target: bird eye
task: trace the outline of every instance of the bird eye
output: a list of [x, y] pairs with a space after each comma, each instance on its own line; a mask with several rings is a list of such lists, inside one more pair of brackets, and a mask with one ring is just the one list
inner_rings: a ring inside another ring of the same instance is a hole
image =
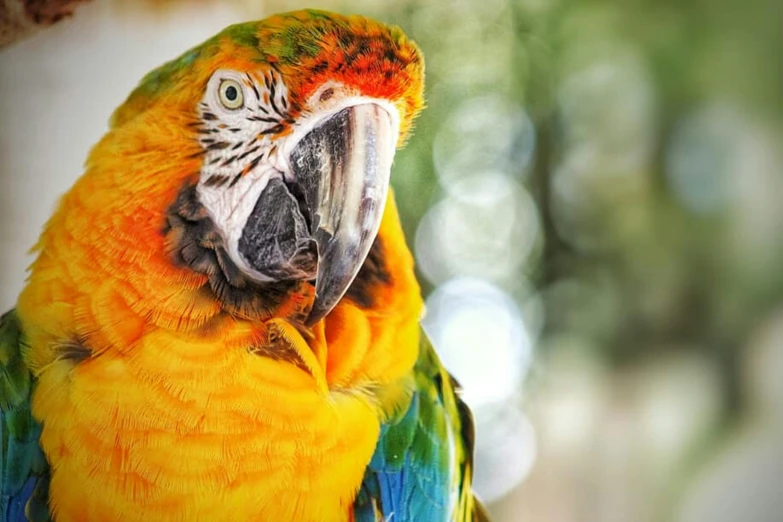
[[226, 79], [221, 82], [219, 88], [219, 98], [222, 105], [228, 109], [236, 109], [242, 106], [244, 101], [243, 94], [241, 86], [236, 80]]

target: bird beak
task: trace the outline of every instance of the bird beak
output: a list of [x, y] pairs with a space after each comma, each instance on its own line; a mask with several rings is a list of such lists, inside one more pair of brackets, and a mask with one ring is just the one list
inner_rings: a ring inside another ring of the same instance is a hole
[[389, 112], [377, 104], [368, 102], [343, 109], [316, 126], [297, 143], [289, 157], [292, 173], [303, 198], [311, 238], [316, 242], [318, 256], [315, 288], [315, 300], [305, 324], [312, 326], [328, 314], [345, 294], [365, 260], [378, 232], [388, 191], [391, 167], [398, 134]]

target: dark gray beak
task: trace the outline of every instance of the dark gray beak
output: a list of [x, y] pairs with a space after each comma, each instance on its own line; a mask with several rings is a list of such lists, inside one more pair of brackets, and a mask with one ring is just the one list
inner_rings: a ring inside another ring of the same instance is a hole
[[302, 138], [291, 153], [290, 159], [299, 202], [301, 213], [307, 221], [307, 226], [317, 248], [316, 296], [306, 324], [311, 326], [327, 315], [341, 299], [353, 281], [366, 258], [378, 231], [388, 191], [391, 168], [397, 137], [390, 114], [376, 103], [366, 103], [344, 109], [319, 125]]

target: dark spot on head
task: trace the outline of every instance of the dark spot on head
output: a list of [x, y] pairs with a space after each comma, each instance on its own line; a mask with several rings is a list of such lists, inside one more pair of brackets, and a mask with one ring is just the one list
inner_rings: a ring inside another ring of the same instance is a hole
[[328, 69], [328, 62], [322, 61], [312, 67], [310, 72], [314, 75], [322, 72]]
[[350, 50], [350, 52], [347, 52], [344, 59], [344, 62], [343, 62], [346, 67], [351, 67], [358, 57], [358, 54], [354, 51], [356, 50]]
[[327, 89], [323, 91], [319, 98], [321, 102], [324, 102], [330, 99], [334, 94], [334, 89], [332, 88], [327, 88]]

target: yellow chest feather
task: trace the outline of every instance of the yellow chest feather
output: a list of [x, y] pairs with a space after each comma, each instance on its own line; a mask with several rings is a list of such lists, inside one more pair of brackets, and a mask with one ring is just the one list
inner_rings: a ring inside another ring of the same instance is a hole
[[365, 395], [331, 391], [301, 367], [257, 355], [247, 350], [177, 342], [163, 333], [147, 336], [131, 355], [106, 354], [74, 364], [66, 361], [56, 362], [41, 374], [34, 402], [35, 416], [45, 419], [42, 444], [53, 468], [50, 495], [52, 508], [59, 522], [108, 521], [346, 521], [379, 433], [378, 414]]

